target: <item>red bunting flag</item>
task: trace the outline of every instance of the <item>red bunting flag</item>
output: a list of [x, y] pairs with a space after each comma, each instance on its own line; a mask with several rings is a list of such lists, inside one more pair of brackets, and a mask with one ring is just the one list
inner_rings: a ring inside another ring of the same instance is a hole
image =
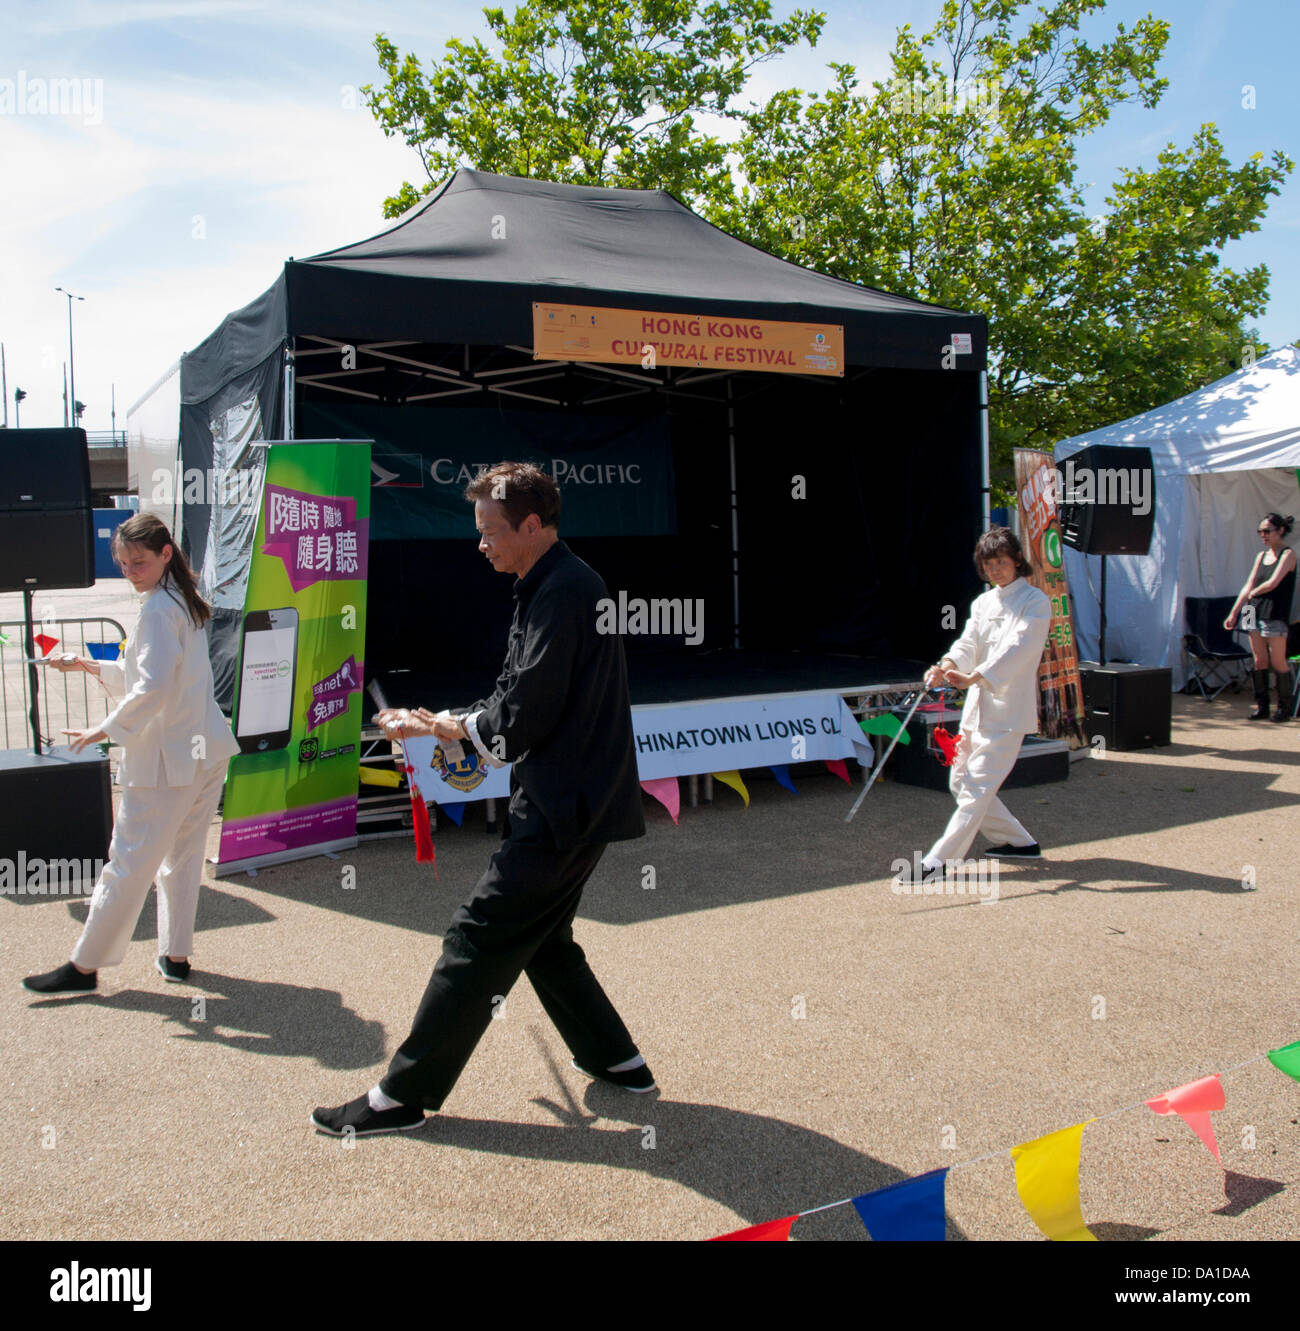
[[40, 649], [43, 656], [48, 656], [53, 649], [58, 644], [59, 639], [50, 637], [46, 635], [38, 633], [34, 635], [34, 642]]
[[1158, 1114], [1177, 1113], [1203, 1142], [1221, 1165], [1220, 1154], [1209, 1113], [1225, 1108], [1225, 1096], [1218, 1074], [1212, 1074], [1195, 1082], [1187, 1084], [1146, 1101], [1148, 1107]]
[[830, 759], [824, 760], [826, 768], [846, 783], [851, 784], [851, 780], [844, 759]]
[[715, 1237], [708, 1241], [788, 1241], [790, 1229], [799, 1216], [795, 1214], [781, 1219], [767, 1222]]

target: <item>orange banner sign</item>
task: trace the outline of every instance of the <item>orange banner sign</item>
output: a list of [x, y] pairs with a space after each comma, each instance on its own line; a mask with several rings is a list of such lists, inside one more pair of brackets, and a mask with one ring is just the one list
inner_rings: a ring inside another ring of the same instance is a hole
[[685, 314], [533, 302], [534, 359], [625, 364], [651, 370], [660, 365], [840, 376], [844, 375], [843, 326], [743, 319], [705, 314]]

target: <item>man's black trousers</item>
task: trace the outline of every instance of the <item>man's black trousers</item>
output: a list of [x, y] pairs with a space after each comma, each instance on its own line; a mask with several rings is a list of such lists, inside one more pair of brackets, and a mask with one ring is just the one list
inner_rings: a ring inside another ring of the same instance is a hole
[[581, 845], [562, 851], [529, 842], [504, 841], [468, 901], [456, 911], [443, 943], [443, 950], [424, 993], [410, 1033], [393, 1058], [380, 1087], [385, 1094], [404, 1104], [438, 1109], [451, 1090], [500, 1003], [523, 971], [576, 1060], [587, 1067], [603, 1069], [629, 1060], [638, 1052], [627, 1030], [590, 969], [571, 927], [584, 886], [605, 851], [605, 844]]

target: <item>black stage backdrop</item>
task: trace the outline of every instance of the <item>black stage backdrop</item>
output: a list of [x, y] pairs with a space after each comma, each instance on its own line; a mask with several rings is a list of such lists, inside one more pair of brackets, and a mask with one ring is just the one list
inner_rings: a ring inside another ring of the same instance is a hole
[[[978, 587], [970, 560], [981, 517], [969, 497], [979, 491], [978, 375], [877, 370], [852, 380], [822, 383], [771, 376], [740, 375], [735, 418], [740, 587], [739, 640], [745, 650], [933, 658], [952, 640]], [[688, 645], [683, 634], [636, 635], [625, 639], [634, 678], [638, 653], [678, 654], [685, 670], [694, 654], [732, 648], [736, 635], [727, 405], [678, 398], [623, 409], [630, 423], [639, 417], [662, 429], [662, 446], [670, 450], [676, 533], [579, 537], [559, 529], [572, 549], [601, 573], [613, 597], [702, 601], [703, 642]], [[463, 536], [443, 539], [382, 539], [380, 523], [372, 533], [366, 661], [369, 673], [406, 669], [483, 672], [489, 688], [506, 646], [513, 579], [495, 574], [478, 552], [471, 506], [464, 504]], [[449, 408], [432, 405], [382, 406], [316, 401], [307, 388], [297, 416], [301, 437], [374, 437], [379, 447], [395, 448], [425, 421], [429, 438], [446, 440]], [[502, 410], [503, 426], [524, 430], [540, 413]], [[581, 408], [552, 413], [581, 437]]]

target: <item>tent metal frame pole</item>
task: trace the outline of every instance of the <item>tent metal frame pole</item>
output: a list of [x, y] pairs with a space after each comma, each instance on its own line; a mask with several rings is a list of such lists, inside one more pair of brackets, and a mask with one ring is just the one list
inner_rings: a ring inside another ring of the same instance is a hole
[[734, 379], [730, 376], [726, 379], [728, 436], [730, 468], [730, 491], [733, 587], [733, 646], [736, 650], [741, 648], [740, 622], [740, 590], [737, 478], [734, 403], [733, 396]]
[[290, 337], [285, 347], [283, 394], [283, 403], [284, 439], [289, 440], [295, 439], [295, 402], [294, 398], [296, 382], [294, 359], [293, 339]]
[[991, 478], [988, 379], [986, 369], [980, 372], [980, 418], [982, 465], [982, 530], [987, 531], [991, 524]]

